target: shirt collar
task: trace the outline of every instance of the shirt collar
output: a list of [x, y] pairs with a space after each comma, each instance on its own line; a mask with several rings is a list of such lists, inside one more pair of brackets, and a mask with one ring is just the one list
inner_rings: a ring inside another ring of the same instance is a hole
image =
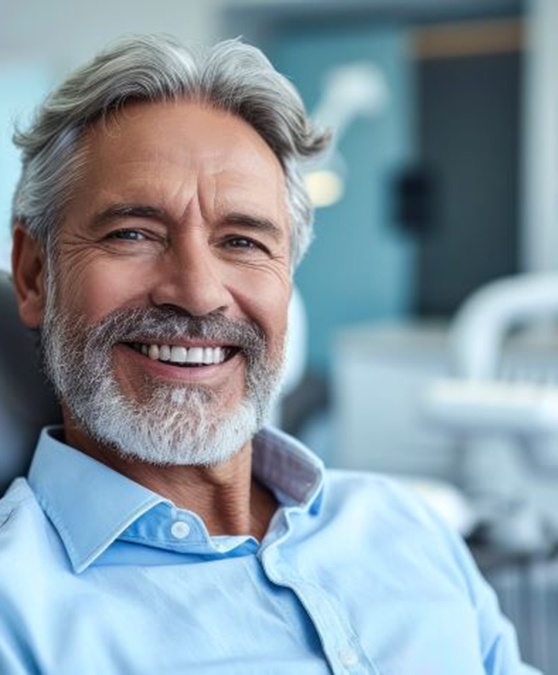
[[[28, 480], [39, 502], [61, 537], [74, 571], [81, 572], [99, 557], [131, 524], [159, 504], [164, 502], [173, 506], [168, 500], [63, 442], [61, 427], [46, 427], [41, 433], [29, 473]], [[278, 430], [264, 429], [253, 440], [253, 474], [272, 491], [280, 503], [287, 508], [300, 508], [316, 512], [320, 506], [324, 472], [323, 463], [299, 442]]]

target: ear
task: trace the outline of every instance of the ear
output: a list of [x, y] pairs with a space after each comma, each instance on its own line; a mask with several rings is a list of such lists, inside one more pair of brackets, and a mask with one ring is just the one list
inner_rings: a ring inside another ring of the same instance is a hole
[[37, 241], [29, 232], [27, 227], [19, 221], [15, 226], [13, 233], [12, 266], [13, 279], [18, 305], [20, 318], [25, 325], [31, 328], [38, 328], [42, 323], [46, 298], [46, 263], [44, 251]]

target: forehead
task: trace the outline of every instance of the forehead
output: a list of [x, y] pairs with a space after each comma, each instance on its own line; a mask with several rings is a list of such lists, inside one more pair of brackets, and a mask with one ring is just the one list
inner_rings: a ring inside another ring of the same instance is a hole
[[84, 136], [85, 161], [77, 187], [78, 198], [87, 196], [87, 201], [142, 198], [174, 200], [179, 208], [195, 196], [204, 208], [235, 208], [242, 202], [247, 209], [266, 210], [268, 216], [286, 220], [286, 184], [283, 170], [277, 157], [256, 130], [238, 116], [203, 105], [182, 101], [130, 104], [93, 125]]

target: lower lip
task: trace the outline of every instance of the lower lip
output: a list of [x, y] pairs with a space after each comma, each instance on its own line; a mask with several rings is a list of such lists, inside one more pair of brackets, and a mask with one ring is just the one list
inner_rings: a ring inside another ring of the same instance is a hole
[[186, 367], [176, 366], [169, 363], [152, 359], [131, 348], [120, 344], [116, 346], [117, 351], [126, 355], [155, 377], [172, 381], [189, 382], [200, 382], [209, 383], [215, 379], [222, 379], [223, 376], [229, 376], [232, 371], [239, 365], [240, 353], [235, 354], [233, 357], [222, 363], [202, 366]]

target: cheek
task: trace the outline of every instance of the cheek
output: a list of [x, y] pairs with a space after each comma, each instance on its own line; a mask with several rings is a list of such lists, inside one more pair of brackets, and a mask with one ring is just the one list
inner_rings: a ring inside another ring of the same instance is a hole
[[136, 267], [124, 264], [110, 264], [105, 261], [90, 262], [82, 265], [74, 264], [60, 277], [61, 281], [60, 295], [69, 306], [76, 307], [81, 315], [86, 317], [88, 323], [96, 323], [115, 311], [124, 307], [137, 305], [138, 298], [144, 295], [147, 275], [139, 273]]
[[290, 295], [291, 297], [291, 287], [290, 282], [284, 282], [273, 287], [262, 285], [253, 287], [252, 292], [244, 297], [245, 313], [263, 329], [272, 351], [279, 350], [283, 345], [287, 329]]

